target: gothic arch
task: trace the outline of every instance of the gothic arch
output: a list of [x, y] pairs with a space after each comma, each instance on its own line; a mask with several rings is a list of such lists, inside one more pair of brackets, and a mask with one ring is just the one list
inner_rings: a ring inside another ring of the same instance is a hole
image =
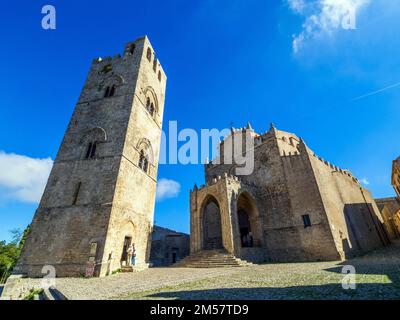
[[113, 75], [112, 75], [103, 80], [102, 85], [103, 86], [109, 86], [114, 85], [118, 87], [119, 86], [121, 86], [125, 84], [125, 80], [124, 79], [121, 75], [115, 74]]
[[81, 157], [87, 159], [92, 159], [96, 157], [96, 150], [98, 149], [98, 145], [107, 141], [107, 136], [106, 132], [103, 128], [99, 127], [95, 127], [86, 131], [86, 132], [83, 136], [80, 142], [81, 144]]
[[136, 146], [136, 148], [140, 154], [141, 151], [143, 151], [150, 164], [154, 165], [154, 154], [151, 142], [146, 138], [143, 138], [139, 140]]
[[156, 92], [155, 91], [151, 86], [149, 86], [144, 89], [145, 102], [144, 103], [147, 110], [149, 111], [148, 101], [150, 101], [150, 104], [153, 103], [154, 110], [154, 114], [151, 115], [154, 116], [159, 113], [159, 106]]
[[256, 201], [252, 195], [247, 191], [242, 191], [237, 198], [237, 209], [238, 233], [242, 247], [259, 247], [263, 246], [263, 239], [262, 226], [260, 220], [260, 216], [258, 208]]
[[87, 130], [83, 136], [81, 140], [81, 144], [87, 143], [93, 141], [100, 142], [98, 143], [106, 142], [107, 140], [107, 134], [104, 128], [100, 127], [94, 127], [94, 128]]
[[204, 250], [222, 249], [223, 245], [221, 215], [221, 208], [220, 203], [214, 195], [208, 194], [204, 199], [200, 208], [201, 220], [201, 226], [202, 248]]

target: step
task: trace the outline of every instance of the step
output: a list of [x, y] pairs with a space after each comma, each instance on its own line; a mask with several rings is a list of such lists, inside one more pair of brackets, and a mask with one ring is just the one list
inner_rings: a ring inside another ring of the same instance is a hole
[[187, 257], [172, 266], [176, 267], [197, 268], [211, 268], [234, 267], [243, 267], [252, 265], [251, 263], [242, 260], [227, 252], [223, 250], [214, 250], [210, 251], [204, 251], [198, 252]]

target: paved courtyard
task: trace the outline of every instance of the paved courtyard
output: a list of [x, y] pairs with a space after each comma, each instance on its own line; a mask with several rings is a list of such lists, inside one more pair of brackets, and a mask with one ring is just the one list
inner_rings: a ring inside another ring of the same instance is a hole
[[[289, 263], [279, 264], [267, 264], [238, 268], [198, 269], [176, 268], [152, 268], [138, 273], [123, 273], [104, 278], [63, 278], [57, 279], [57, 288], [70, 299], [400, 299], [400, 242], [362, 257], [344, 262]], [[356, 271], [356, 290], [344, 290], [341, 285], [345, 275], [341, 272], [344, 265], [353, 265]]]

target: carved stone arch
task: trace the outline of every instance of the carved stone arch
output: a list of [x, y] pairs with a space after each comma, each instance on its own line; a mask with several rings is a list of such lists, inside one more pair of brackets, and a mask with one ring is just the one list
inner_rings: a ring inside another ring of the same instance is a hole
[[114, 85], [118, 87], [119, 86], [121, 86], [125, 84], [125, 80], [121, 75], [115, 74], [113, 75], [112, 75], [103, 80], [101, 84], [103, 87], [106, 86], [110, 86]]
[[94, 127], [94, 128], [87, 130], [81, 139], [81, 144], [83, 144], [91, 142], [95, 142], [102, 143], [107, 141], [107, 134], [104, 128], [100, 127]]
[[134, 241], [135, 240], [137, 231], [137, 227], [133, 221], [131, 220], [133, 219], [125, 219], [121, 224], [121, 231], [124, 235], [125, 236], [132, 237]]
[[[263, 246], [263, 236], [262, 223], [261, 223], [259, 207], [255, 198], [249, 191], [245, 189], [240, 191], [236, 199], [237, 216], [239, 229], [239, 235], [242, 247], [250, 246], [259, 247]], [[247, 238], [249, 235], [251, 239], [250, 243], [245, 244], [243, 238]]]
[[145, 101], [144, 103], [146, 108], [146, 104], [147, 98], [151, 98], [149, 99], [154, 103], [155, 113], [159, 113], [159, 105], [157, 95], [155, 91], [151, 86], [148, 86], [144, 89]]
[[136, 148], [140, 154], [141, 150], [142, 151], [144, 152], [150, 164], [154, 165], [154, 154], [151, 142], [146, 138], [143, 138], [139, 140], [136, 146]]
[[201, 246], [203, 250], [223, 249], [222, 221], [221, 210], [221, 203], [216, 196], [210, 193], [205, 196], [200, 207], [201, 239]]

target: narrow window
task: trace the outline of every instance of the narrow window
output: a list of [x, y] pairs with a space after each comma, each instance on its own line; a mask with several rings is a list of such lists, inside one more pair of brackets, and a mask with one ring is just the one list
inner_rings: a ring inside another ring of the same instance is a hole
[[110, 90], [109, 96], [111, 97], [114, 96], [115, 92], [115, 85], [113, 85]]
[[106, 90], [105, 91], [104, 97], [109, 97], [110, 91], [110, 87], [107, 86]]
[[78, 199], [79, 193], [81, 186], [81, 182], [79, 182], [76, 187], [73, 198], [73, 205], [76, 205]]
[[304, 228], [311, 227], [311, 222], [310, 217], [307, 213], [306, 215], [302, 215], [303, 223], [304, 224]]
[[161, 73], [159, 70], [158, 75], [158, 79], [161, 83]]
[[96, 154], [97, 142], [93, 142], [95, 143], [92, 143], [92, 146], [90, 154], [90, 158], [94, 159], [92, 158], [94, 158]]
[[154, 59], [153, 64], [153, 71], [156, 72], [157, 68], [157, 61], [158, 60]]
[[139, 164], [139, 166], [143, 171], [147, 172], [148, 166], [148, 160], [145, 155], [143, 149], [140, 153]]
[[152, 117], [154, 114], [154, 104], [152, 103], [151, 102], [149, 111]]
[[150, 63], [151, 61], [151, 59], [152, 53], [150, 48], [148, 48], [147, 51], [147, 58]]
[[85, 157], [85, 159], [91, 159], [95, 158], [97, 145], [97, 142], [90, 142], [87, 149]]
[[147, 97], [146, 104], [146, 108], [149, 110], [150, 105], [151, 101], [150, 103], [150, 99], [151, 98]]
[[90, 157], [92, 148], [92, 143], [90, 142], [87, 149], [86, 156], [85, 154], [85, 159], [88, 159]]

